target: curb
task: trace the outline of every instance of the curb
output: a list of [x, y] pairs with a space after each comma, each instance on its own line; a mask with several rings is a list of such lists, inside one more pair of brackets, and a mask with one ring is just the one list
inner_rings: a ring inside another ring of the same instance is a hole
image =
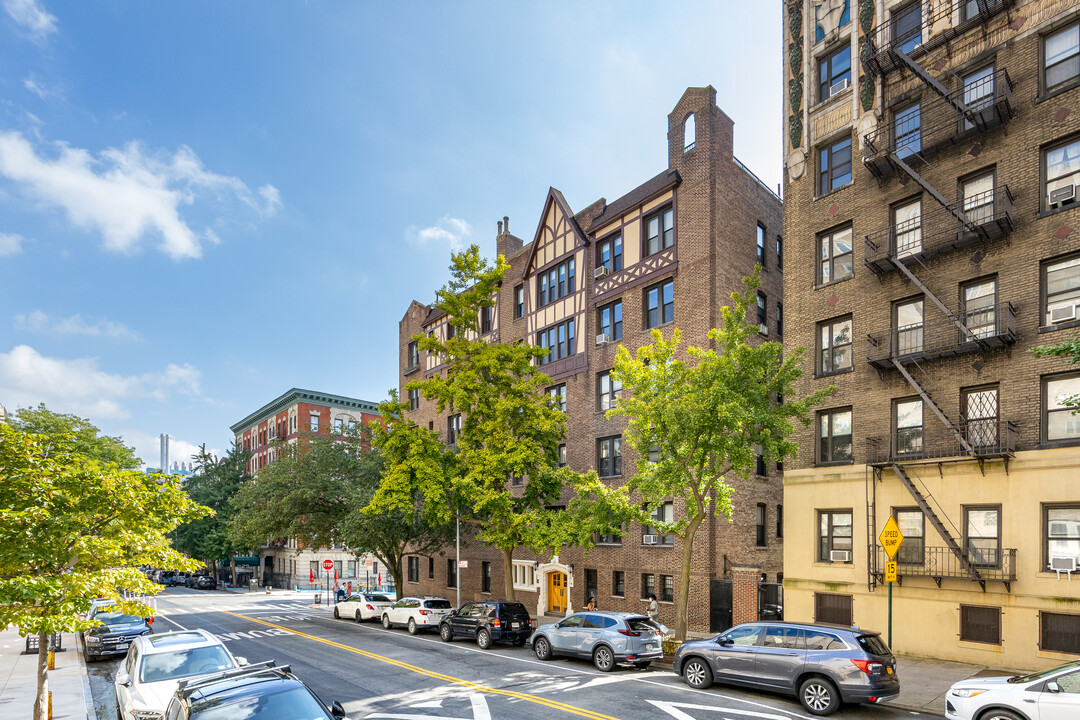
[[86, 666], [82, 636], [81, 634], [76, 634], [76, 649], [78, 657], [79, 667], [81, 672], [84, 703], [87, 711], [87, 720], [98, 720], [89, 681], [88, 671]]

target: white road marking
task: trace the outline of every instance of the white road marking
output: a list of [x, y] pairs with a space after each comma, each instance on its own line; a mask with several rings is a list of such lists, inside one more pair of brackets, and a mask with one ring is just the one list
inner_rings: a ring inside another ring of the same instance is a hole
[[[380, 718], [388, 720], [491, 720], [491, 714], [483, 693], [469, 693], [473, 713], [472, 718], [460, 718], [445, 716], [437, 716], [407, 713], [376, 713], [365, 716], [369, 719]], [[441, 700], [434, 703], [423, 703], [412, 707], [428, 707], [432, 706], [441, 707]]]
[[785, 716], [754, 711], [748, 711], [686, 703], [671, 702], [654, 700], [649, 699], [648, 702], [678, 720], [697, 720], [692, 716], [684, 712], [679, 708], [702, 710], [727, 714], [756, 718], [763, 720], [788, 720]]

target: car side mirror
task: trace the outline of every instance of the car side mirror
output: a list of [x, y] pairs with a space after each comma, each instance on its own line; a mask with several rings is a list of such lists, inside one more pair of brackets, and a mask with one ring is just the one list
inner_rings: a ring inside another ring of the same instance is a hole
[[331, 711], [332, 717], [339, 719], [346, 719], [346, 714], [344, 709], [340, 702], [335, 701], [332, 706]]
[[733, 646], [733, 641], [729, 638], [721, 636], [721, 637], [717, 638], [717, 643], [722, 646]]
[[119, 671], [116, 677], [116, 683], [122, 686], [130, 687], [131, 683], [130, 677], [128, 673], [124, 671]]
[[1053, 693], [1057, 693], [1061, 692], [1060, 687], [1056, 681], [1051, 680], [1047, 682], [1046, 687], [1047, 691]]
[[250, 664], [247, 658], [239, 656], [235, 656], [235, 659], [239, 667], [240, 666], [246, 666]]

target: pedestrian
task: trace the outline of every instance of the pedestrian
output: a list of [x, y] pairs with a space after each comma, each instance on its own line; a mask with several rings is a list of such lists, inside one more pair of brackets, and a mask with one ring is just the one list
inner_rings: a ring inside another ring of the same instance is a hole
[[658, 622], [658, 618], [659, 612], [657, 598], [655, 594], [650, 594], [649, 599], [649, 604], [647, 614], [650, 620], [654, 622]]
[[347, 596], [351, 596], [352, 594], [352, 582], [348, 580], [347, 585]]
[[590, 596], [587, 605], [587, 611], [596, 611], [597, 609], [596, 604], [596, 600], [594, 596]]

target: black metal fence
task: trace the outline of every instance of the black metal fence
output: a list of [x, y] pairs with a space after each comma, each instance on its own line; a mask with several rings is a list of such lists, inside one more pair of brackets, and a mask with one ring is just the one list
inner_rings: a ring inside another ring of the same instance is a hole
[[960, 424], [957, 428], [973, 450], [972, 454], [968, 453], [955, 434], [939, 423], [915, 428], [905, 428], [903, 433], [888, 437], [867, 437], [867, 464], [878, 465], [958, 457], [991, 458], [1012, 457], [1016, 452], [1018, 432], [1017, 425], [1009, 420], [979, 419]]

